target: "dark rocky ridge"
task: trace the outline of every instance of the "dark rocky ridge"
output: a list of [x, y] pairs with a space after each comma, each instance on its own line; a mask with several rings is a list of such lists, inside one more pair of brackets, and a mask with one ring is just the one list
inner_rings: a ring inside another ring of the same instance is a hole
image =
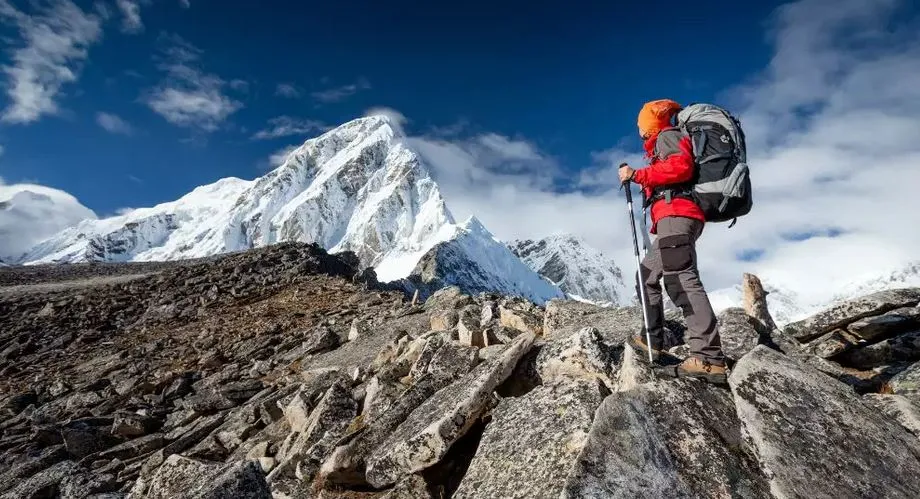
[[[782, 331], [738, 308], [719, 317], [733, 372], [727, 389], [692, 381], [658, 380], [643, 358], [623, 343], [641, 324], [641, 313], [555, 299], [542, 308], [520, 299], [484, 294], [469, 297], [450, 287], [434, 292], [419, 306], [400, 291], [385, 290], [347, 254], [332, 256], [314, 245], [284, 244], [252, 251], [188, 262], [3, 269], [0, 290], [0, 498], [83, 497], [295, 497], [354, 498], [541, 497], [822, 497], [829, 491], [872, 497], [918, 497], [920, 465], [920, 308], [920, 290], [889, 291], [846, 304]], [[670, 320], [672, 351], [683, 350], [680, 320]]]

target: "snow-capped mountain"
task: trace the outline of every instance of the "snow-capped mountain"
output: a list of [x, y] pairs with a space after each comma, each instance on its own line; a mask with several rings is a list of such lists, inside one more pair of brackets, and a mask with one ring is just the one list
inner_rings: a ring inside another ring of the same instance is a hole
[[0, 260], [9, 263], [15, 263], [23, 258], [24, 253], [37, 243], [84, 219], [96, 219], [96, 213], [80, 204], [78, 200], [68, 193], [44, 186], [27, 184], [4, 185], [0, 181]]
[[438, 244], [464, 249], [467, 261], [484, 271], [453, 275], [470, 277], [470, 282], [451, 282], [471, 290], [486, 287], [491, 291], [525, 296], [539, 302], [560, 294], [559, 289], [539, 278], [474, 220], [458, 227], [426, 167], [386, 116], [374, 116], [354, 120], [315, 138], [289, 153], [281, 166], [252, 182], [231, 177], [198, 188], [181, 199], [108, 219], [84, 221], [57, 234], [30, 250], [24, 262], [36, 263], [96, 261], [143, 261], [193, 258], [258, 247], [282, 241], [315, 242], [333, 252], [353, 251], [365, 266], [374, 266], [381, 281], [394, 281], [408, 276], [424, 256]]
[[536, 240], [515, 241], [511, 246], [512, 251], [532, 269], [556, 285], [571, 298], [606, 305], [631, 305], [634, 289], [625, 284], [622, 272], [615, 262], [577, 236], [566, 234], [559, 234]]
[[419, 289], [425, 296], [442, 287], [457, 285], [469, 293], [489, 292], [498, 289], [508, 290], [512, 294], [526, 297], [540, 304], [551, 298], [564, 298], [564, 294], [556, 285], [544, 279], [513, 254], [509, 248], [495, 238], [474, 216], [461, 225], [444, 227], [443, 242], [438, 243], [420, 259], [407, 280], [411, 288]]

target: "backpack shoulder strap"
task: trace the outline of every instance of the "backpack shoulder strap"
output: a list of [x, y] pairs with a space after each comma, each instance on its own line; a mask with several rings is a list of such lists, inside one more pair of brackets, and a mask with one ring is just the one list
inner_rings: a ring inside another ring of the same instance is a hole
[[681, 151], [679, 145], [684, 136], [684, 131], [680, 128], [668, 128], [660, 132], [656, 140], [655, 147], [655, 156], [659, 159], [663, 160], [674, 154], [679, 154]]

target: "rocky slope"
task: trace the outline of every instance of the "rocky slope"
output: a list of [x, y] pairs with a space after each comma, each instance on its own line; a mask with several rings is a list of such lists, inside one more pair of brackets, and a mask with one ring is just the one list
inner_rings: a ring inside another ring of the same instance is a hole
[[622, 271], [612, 260], [577, 236], [569, 234], [557, 234], [536, 241], [530, 240], [516, 241], [510, 244], [512, 251], [533, 270], [559, 287], [565, 294], [573, 299], [592, 302], [601, 305], [627, 305], [632, 303], [635, 290], [625, 284]]
[[[29, 263], [108, 261], [164, 261], [204, 257], [286, 241], [316, 243], [334, 253], [351, 250], [365, 266], [373, 266], [382, 282], [406, 278], [437, 245], [456, 246], [474, 271], [465, 273], [456, 271], [437, 277], [472, 292], [482, 289], [521, 296], [539, 302], [561, 295], [558, 289], [531, 271], [476, 221], [455, 225], [437, 186], [419, 156], [405, 144], [405, 138], [385, 115], [356, 119], [307, 142], [290, 153], [279, 167], [252, 182], [230, 177], [198, 188], [178, 200], [104, 220], [87, 220], [65, 230], [32, 248], [21, 261]], [[473, 281], [462, 281], [461, 275], [471, 275]]]
[[[779, 330], [734, 308], [720, 314], [724, 348], [732, 366], [727, 388], [689, 380], [658, 379], [642, 355], [623, 345], [642, 321], [635, 308], [604, 308], [571, 300], [552, 300], [542, 307], [521, 299], [486, 293], [470, 296], [446, 287], [416, 306], [401, 292], [384, 290], [351, 252], [331, 256], [316, 246], [285, 244], [191, 262], [5, 268], [0, 275], [0, 497], [132, 498], [198, 497], [446, 498], [451, 497], [605, 498], [610, 497], [918, 497], [920, 465], [920, 289], [890, 290], [849, 302]], [[668, 322], [675, 354], [684, 350], [680, 320]]]

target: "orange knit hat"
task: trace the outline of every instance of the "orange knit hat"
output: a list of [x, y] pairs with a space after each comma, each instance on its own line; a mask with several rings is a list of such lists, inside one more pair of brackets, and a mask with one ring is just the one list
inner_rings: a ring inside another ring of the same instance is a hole
[[642, 138], [647, 138], [661, 130], [670, 126], [670, 121], [673, 115], [679, 111], [682, 107], [677, 102], [667, 99], [650, 101], [643, 106], [638, 116], [638, 125], [639, 133]]

